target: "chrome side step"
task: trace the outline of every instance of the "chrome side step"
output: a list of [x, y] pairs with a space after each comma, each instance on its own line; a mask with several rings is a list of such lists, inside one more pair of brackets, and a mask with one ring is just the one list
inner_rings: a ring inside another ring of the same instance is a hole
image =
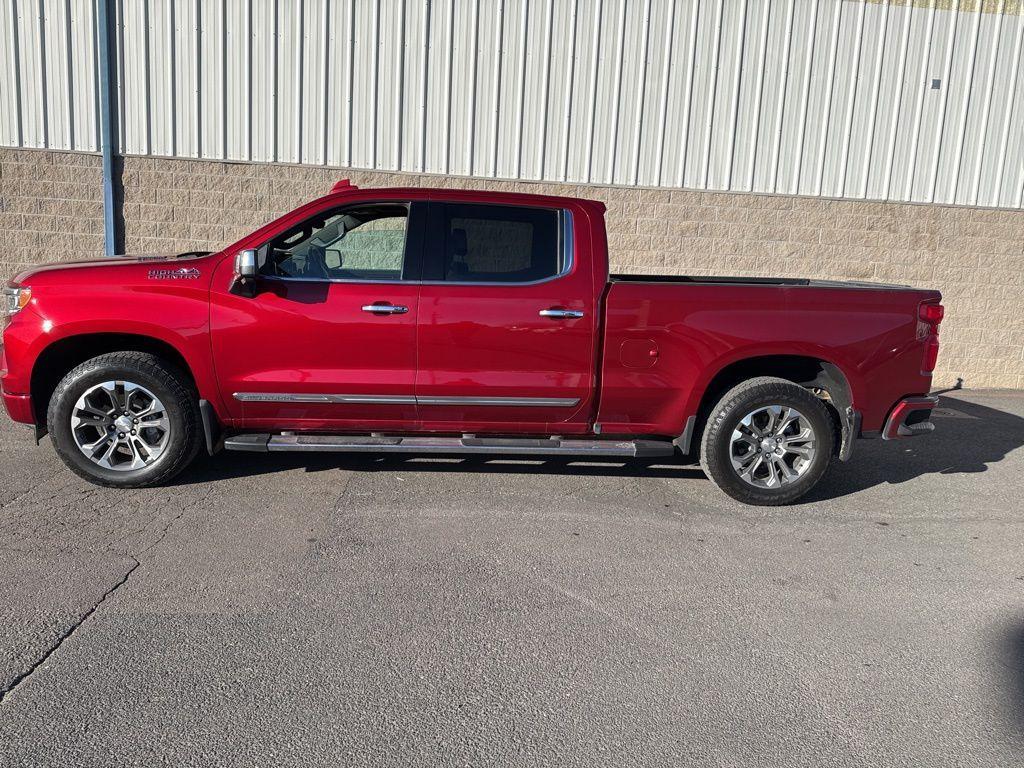
[[675, 447], [671, 441], [645, 440], [605, 440], [552, 438], [544, 439], [454, 437], [382, 437], [298, 434], [274, 435], [265, 434], [242, 434], [227, 438], [224, 443], [224, 450], [255, 452], [385, 452], [431, 454], [507, 454], [630, 457], [666, 457], [674, 454]]

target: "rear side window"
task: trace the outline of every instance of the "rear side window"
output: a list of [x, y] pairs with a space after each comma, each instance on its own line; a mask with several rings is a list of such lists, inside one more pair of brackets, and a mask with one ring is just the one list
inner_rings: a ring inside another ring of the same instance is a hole
[[443, 253], [434, 255], [441, 262], [436, 265], [434, 278], [450, 282], [497, 283], [527, 283], [552, 278], [562, 273], [565, 266], [560, 228], [560, 213], [555, 210], [510, 206], [439, 203], [440, 212], [433, 220], [442, 227]]

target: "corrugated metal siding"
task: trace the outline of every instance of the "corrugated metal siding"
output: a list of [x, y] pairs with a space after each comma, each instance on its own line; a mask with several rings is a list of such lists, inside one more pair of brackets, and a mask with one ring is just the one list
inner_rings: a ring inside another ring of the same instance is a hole
[[[1024, 195], [1024, 17], [1021, 0], [118, 0], [116, 12], [121, 149], [130, 154], [283, 162], [494, 177], [1022, 207]], [[0, 141], [3, 145], [97, 150], [95, 0], [0, 0]]]

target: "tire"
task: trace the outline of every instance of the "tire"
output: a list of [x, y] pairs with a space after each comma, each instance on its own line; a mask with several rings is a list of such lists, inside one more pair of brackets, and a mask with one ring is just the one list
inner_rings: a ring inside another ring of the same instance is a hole
[[787, 380], [773, 377], [758, 377], [740, 383], [725, 394], [710, 413], [701, 441], [701, 466], [710, 479], [729, 496], [746, 504], [772, 506], [789, 504], [803, 496], [815, 486], [829, 466], [836, 442], [835, 425], [824, 403], [804, 388]]
[[47, 427], [57, 454], [72, 471], [94, 484], [109, 487], [136, 488], [160, 485], [170, 481], [191, 463], [200, 448], [202, 432], [197, 395], [188, 376], [176, 366], [153, 354], [127, 351], [105, 354], [86, 361], [69, 372], [56, 387], [47, 409]]

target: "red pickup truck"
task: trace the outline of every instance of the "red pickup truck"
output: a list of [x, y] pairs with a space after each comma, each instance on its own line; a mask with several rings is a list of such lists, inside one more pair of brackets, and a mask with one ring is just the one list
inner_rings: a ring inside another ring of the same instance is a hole
[[803, 280], [610, 275], [603, 204], [581, 199], [521, 194], [427, 189], [360, 189], [341, 181], [330, 193], [276, 220], [220, 252], [85, 261], [32, 268], [5, 288], [6, 315], [0, 376], [5, 407], [14, 420], [35, 426], [37, 440], [48, 432], [59, 455], [74, 472], [95, 483], [126, 488], [165, 483], [184, 469], [200, 450], [535, 454], [583, 457], [697, 457], [711, 480], [740, 502], [771, 505], [792, 502], [818, 483], [833, 457], [846, 459], [856, 437], [904, 438], [931, 431], [929, 392], [943, 310], [938, 292], [905, 287]]

